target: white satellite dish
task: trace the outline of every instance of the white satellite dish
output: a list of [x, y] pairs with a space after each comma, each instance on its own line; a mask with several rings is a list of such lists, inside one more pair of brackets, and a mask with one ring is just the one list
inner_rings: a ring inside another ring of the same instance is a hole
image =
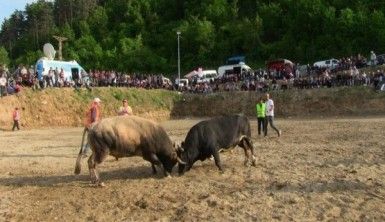
[[56, 52], [53, 46], [51, 45], [53, 44], [47, 43], [43, 46], [43, 50], [44, 54], [48, 59], [53, 60], [55, 57]]

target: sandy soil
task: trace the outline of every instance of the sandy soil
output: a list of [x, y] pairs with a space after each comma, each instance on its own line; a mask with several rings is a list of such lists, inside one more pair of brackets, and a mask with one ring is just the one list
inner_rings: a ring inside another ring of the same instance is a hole
[[[0, 221], [174, 221], [266, 221], [277, 220], [314, 221], [319, 220], [358, 221], [385, 221], [385, 118], [375, 118], [359, 119], [298, 120], [277, 120], [275, 124], [283, 130], [283, 136], [279, 139], [271, 130], [267, 138], [259, 137], [256, 130], [256, 122], [252, 120], [253, 132], [253, 139], [257, 148], [258, 167], [243, 167], [243, 151], [238, 148], [231, 152], [221, 153], [225, 171], [224, 175], [219, 173], [213, 161], [198, 162], [192, 169], [182, 177], [176, 176], [176, 168], [172, 178], [164, 178], [160, 175], [152, 176], [150, 164], [140, 158], [124, 158], [116, 161], [111, 157], [100, 166], [101, 177], [108, 187], [98, 188], [90, 187], [86, 160], [83, 158], [81, 175], [77, 176], [73, 175], [74, 166], [80, 142], [82, 128], [47, 129], [13, 132], [6, 131], [0, 132]], [[179, 120], [162, 123], [173, 140], [182, 140], [190, 127], [199, 120]]]

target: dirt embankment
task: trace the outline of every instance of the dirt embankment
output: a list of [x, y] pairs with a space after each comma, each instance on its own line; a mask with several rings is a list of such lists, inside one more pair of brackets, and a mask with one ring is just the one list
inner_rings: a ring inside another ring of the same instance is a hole
[[21, 108], [21, 123], [24, 128], [55, 127], [82, 126], [85, 114], [94, 97], [99, 97], [102, 101], [102, 116], [105, 117], [116, 115], [123, 99], [127, 99], [135, 114], [140, 116], [157, 120], [164, 120], [170, 118], [170, 113], [174, 103], [181, 96], [174, 92], [162, 90], [129, 89], [125, 88], [95, 88], [91, 91], [84, 89], [77, 91], [73, 89], [66, 88], [62, 89], [57, 88], [53, 89], [48, 89], [41, 91], [35, 91], [28, 89], [23, 90], [19, 95], [16, 95], [0, 98], [0, 129], [8, 129], [12, 123], [12, 112], [15, 106]]
[[[370, 88], [362, 87], [355, 87], [353, 88], [343, 88], [321, 89], [279, 91], [269, 92], [275, 103], [275, 112], [278, 117], [321, 117], [352, 116], [385, 115], [385, 93], [380, 93], [376, 92]], [[183, 99], [178, 101], [174, 106], [173, 113], [170, 115], [176, 117], [193, 116], [198, 117], [215, 116], [219, 114], [243, 113], [251, 117], [255, 117], [255, 108], [256, 102], [265, 94], [252, 92], [233, 92], [229, 93], [214, 94], [201, 96], [191, 95], [184, 95]]]
[[[102, 112], [104, 117], [116, 115], [116, 111], [119, 107], [123, 98], [127, 99], [135, 114], [143, 117], [160, 120], [164, 120], [172, 118], [197, 117], [203, 117], [234, 113], [244, 113], [251, 117], [255, 117], [255, 104], [263, 94], [252, 92], [227, 92], [205, 95], [186, 94], [182, 95], [176, 92], [161, 90], [153, 90], [118, 88], [97, 88], [90, 91], [83, 89], [77, 91], [70, 89], [49, 89], [42, 91], [33, 91], [29, 89], [24, 90], [20, 95], [0, 98], [0, 129], [9, 129], [12, 124], [11, 112], [17, 106], [22, 108], [22, 119], [21, 124], [25, 128], [81, 126], [87, 108], [94, 97], [99, 97], [103, 102]], [[356, 88], [345, 88], [300, 90], [280, 91], [271, 93], [276, 105], [276, 115], [282, 117], [321, 117], [342, 116], [381, 115], [385, 114], [385, 93], [375, 93], [372, 89], [362, 87]]]

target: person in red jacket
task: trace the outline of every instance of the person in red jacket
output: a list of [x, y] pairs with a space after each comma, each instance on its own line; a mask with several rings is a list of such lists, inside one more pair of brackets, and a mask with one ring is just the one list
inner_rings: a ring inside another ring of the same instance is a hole
[[92, 124], [99, 122], [101, 119], [101, 101], [99, 98], [95, 98], [92, 103], [90, 107], [87, 111], [86, 116], [84, 122], [84, 128], [81, 145], [82, 149], [81, 150], [82, 156], [86, 156], [86, 154], [89, 148], [89, 144], [87, 143], [84, 145], [85, 136]]
[[88, 129], [92, 124], [97, 122], [100, 121], [101, 117], [101, 101], [99, 98], [95, 98], [92, 103], [86, 115], [85, 123], [85, 127]]
[[14, 129], [17, 128], [17, 130], [20, 130], [19, 126], [19, 122], [21, 115], [20, 117], [20, 112], [18, 108], [19, 107], [16, 107], [13, 112], [12, 114], [14, 125], [13, 123], [12, 131], [16, 130]]

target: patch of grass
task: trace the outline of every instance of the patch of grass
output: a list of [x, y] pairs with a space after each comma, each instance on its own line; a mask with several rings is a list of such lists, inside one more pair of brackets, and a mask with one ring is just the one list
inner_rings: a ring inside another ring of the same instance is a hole
[[87, 90], [74, 90], [75, 93], [74, 94], [77, 98], [78, 99], [79, 99], [81, 103], [89, 103], [94, 98], [94, 94], [91, 92]]
[[122, 101], [125, 97], [124, 93], [121, 91], [114, 91], [113, 90], [112, 95], [116, 100]]

